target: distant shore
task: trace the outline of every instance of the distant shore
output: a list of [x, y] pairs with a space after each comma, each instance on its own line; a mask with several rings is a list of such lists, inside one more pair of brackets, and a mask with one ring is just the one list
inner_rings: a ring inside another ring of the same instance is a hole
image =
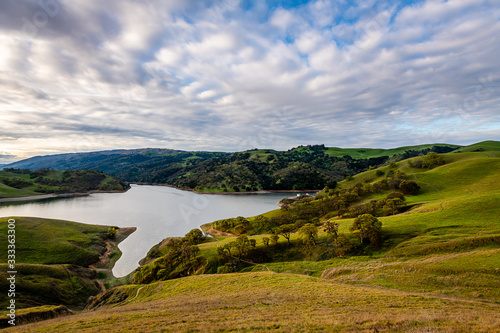
[[198, 194], [228, 195], [241, 194], [255, 194], [278, 193], [295, 193], [314, 192], [318, 192], [321, 190], [270, 190], [248, 191], [243, 191], [235, 192], [237, 191], [225, 192], [207, 192], [199, 191], [189, 188], [178, 187], [173, 185], [157, 183], [137, 182], [129, 182], [128, 184], [138, 185], [161, 186], [170, 187], [176, 189], [185, 191], [189, 191]]
[[64, 198], [83, 197], [88, 196], [93, 193], [123, 193], [127, 191], [120, 191], [116, 190], [112, 191], [103, 191], [95, 190], [83, 193], [72, 193], [48, 194], [32, 196], [24, 197], [20, 197], [0, 198], [0, 203], [11, 203], [29, 201], [34, 201], [59, 198]]
[[[157, 183], [133, 182], [129, 182], [128, 184], [138, 185], [161, 186], [169, 187], [184, 191], [189, 191], [198, 194], [226, 195], [253, 194], [280, 193], [302, 193], [306, 192], [315, 193], [321, 190], [270, 190], [248, 191], [243, 191], [235, 192], [237, 191], [225, 192], [205, 192], [199, 191], [189, 188], [178, 187], [173, 185]], [[0, 203], [9, 203], [44, 200], [49, 199], [64, 198], [83, 197], [88, 196], [93, 193], [125, 193], [129, 189], [121, 191], [122, 190], [105, 191], [95, 190], [83, 193], [71, 193], [51, 194], [47, 194], [24, 197], [18, 197], [0, 198]]]

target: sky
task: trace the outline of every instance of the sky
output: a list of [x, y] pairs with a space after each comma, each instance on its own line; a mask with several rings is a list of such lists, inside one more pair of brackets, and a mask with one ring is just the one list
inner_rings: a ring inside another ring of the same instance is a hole
[[500, 140], [500, 1], [464, 0], [393, 1], [265, 0], [106, 0], [1, 0], [0, 5], [0, 164], [38, 155], [90, 151], [154, 147], [186, 150], [235, 151], [256, 148], [289, 149], [298, 145], [323, 144], [327, 146], [385, 148], [428, 143], [469, 144], [485, 140]]

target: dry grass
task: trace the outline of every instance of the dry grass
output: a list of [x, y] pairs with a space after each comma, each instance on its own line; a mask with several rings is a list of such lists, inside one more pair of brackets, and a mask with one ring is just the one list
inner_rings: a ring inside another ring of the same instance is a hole
[[265, 273], [247, 273], [241, 274], [197, 276], [147, 285], [137, 292], [141, 286], [126, 286], [129, 299], [136, 297], [131, 304], [120, 306], [110, 305], [103, 309], [6, 330], [5, 332], [130, 332], [227, 332], [231, 331], [250, 332], [418, 332], [500, 332], [500, 305], [457, 300], [449, 300], [396, 291], [340, 284], [317, 278], [287, 274]]

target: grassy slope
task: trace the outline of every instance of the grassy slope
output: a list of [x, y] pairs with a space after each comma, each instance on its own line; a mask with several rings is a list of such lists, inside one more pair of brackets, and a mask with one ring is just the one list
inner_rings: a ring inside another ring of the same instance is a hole
[[[56, 192], [59, 187], [57, 186], [51, 186], [34, 184], [20, 189], [11, 187], [4, 184], [1, 180], [9, 178], [11, 179], [14, 178], [22, 179], [26, 181], [34, 181], [29, 174], [19, 174], [2, 170], [0, 170], [0, 198], [13, 198], [33, 196], [39, 195], [43, 195], [45, 193], [35, 192], [37, 186]], [[44, 176], [47, 179], [52, 179], [60, 181], [63, 179], [63, 171], [58, 171], [52, 170], [48, 172], [48, 174]], [[100, 185], [104, 185], [115, 180], [113, 177], [109, 176], [102, 180]]]
[[[422, 189], [420, 195], [408, 197], [408, 202], [416, 207], [410, 212], [396, 216], [381, 218], [386, 239], [383, 249], [371, 257], [358, 257], [335, 259], [319, 262], [297, 261], [278, 262], [267, 264], [270, 269], [277, 272], [286, 272], [321, 276], [325, 269], [347, 266], [341, 275], [344, 282], [375, 284], [408, 290], [422, 290], [458, 296], [463, 295], [488, 299], [500, 299], [500, 289], [487, 287], [485, 292], [478, 292], [478, 284], [474, 280], [489, 281], [486, 285], [500, 284], [500, 280], [497, 273], [500, 265], [493, 260], [481, 260], [482, 254], [495, 257], [496, 253], [483, 252], [491, 248], [496, 249], [500, 243], [500, 225], [497, 218], [500, 214], [500, 152], [475, 152], [477, 153], [446, 154], [447, 164], [432, 170], [409, 168], [408, 161], [398, 162], [398, 168], [412, 178], [416, 178]], [[420, 281], [420, 285], [398, 282], [400, 266], [394, 264], [407, 260], [413, 260], [407, 277], [415, 276], [415, 270], [422, 270], [421, 278], [427, 277], [426, 263], [421, 264], [417, 261], [423, 258], [431, 261], [442, 262], [439, 269], [433, 268], [438, 277], [456, 271], [452, 266], [448, 272], [445, 259], [451, 254], [468, 254], [460, 259], [472, 258], [468, 264], [470, 271], [462, 271], [466, 276], [441, 283]], [[376, 170], [371, 170], [356, 176], [353, 181], [340, 183], [340, 186], [351, 186], [358, 182], [377, 179]], [[202, 256], [209, 260], [214, 260], [217, 255], [215, 243], [211, 242], [199, 245]], [[348, 233], [353, 219], [337, 220], [341, 232]], [[384, 268], [367, 278], [358, 279], [359, 269], [369, 275], [380, 268]], [[262, 246], [263, 235], [250, 237], [257, 240], [258, 246]], [[234, 239], [218, 237], [222, 246]], [[445, 288], [445, 283], [454, 284], [454, 288]], [[294, 234], [291, 241], [298, 241], [298, 235]], [[261, 270], [263, 266], [257, 266], [254, 270]], [[280, 237], [280, 243], [284, 244], [285, 240]], [[276, 214], [275, 210], [265, 215]], [[388, 171], [389, 167], [383, 167], [383, 171]], [[389, 273], [393, 274], [386, 277], [380, 277]], [[320, 231], [320, 241], [324, 234]], [[335, 274], [326, 276], [336, 278]], [[353, 274], [346, 274], [350, 269]]]
[[[16, 267], [17, 273], [16, 290], [16, 304], [18, 308], [49, 304], [58, 305], [62, 303], [71, 306], [80, 306], [84, 304], [89, 296], [94, 295], [99, 292], [99, 288], [93, 281], [96, 277], [94, 272], [84, 267], [97, 261], [106, 244], [104, 242], [108, 230], [107, 226], [88, 225], [73, 222], [26, 217], [12, 217], [16, 222]], [[7, 250], [0, 252], [0, 289], [8, 291], [7, 276]], [[0, 244], [7, 244], [7, 218], [0, 218]], [[0, 305], [4, 308], [8, 301], [7, 294], [3, 292], [0, 296]]]
[[434, 147], [432, 146], [442, 146], [461, 147], [457, 145], [443, 144], [425, 144], [427, 145], [407, 146], [390, 149], [359, 148], [347, 148], [329, 147], [326, 153], [330, 155], [337, 156], [344, 156], [348, 155], [355, 159], [366, 158], [370, 158], [384, 156], [391, 156], [403, 153], [409, 150], [421, 150]]
[[[362, 263], [344, 263], [337, 261], [325, 275], [338, 281], [379, 285], [404, 290], [411, 290], [500, 301], [500, 249], [500, 221], [500, 154], [496, 152], [479, 153], [446, 154], [447, 164], [431, 171], [413, 170], [404, 163], [399, 167], [409, 174], [414, 172], [418, 182], [422, 185], [422, 194], [411, 198], [410, 202], [422, 205], [407, 213], [382, 219], [385, 232], [390, 239], [385, 245], [388, 251], [380, 253], [378, 260], [368, 259]], [[371, 171], [357, 176], [358, 181], [370, 176]], [[349, 220], [341, 224], [347, 228]]]
[[[30, 175], [28, 174], [23, 175], [5, 171], [6, 170], [0, 170], [0, 198], [21, 197], [33, 196], [37, 195], [41, 195], [43, 193], [35, 192], [35, 185], [31, 185], [21, 189], [14, 188], [6, 185], [1, 182], [4, 178], [19, 178], [28, 181], [33, 181], [33, 179], [30, 179]], [[58, 171], [54, 171], [46, 178], [50, 178], [60, 180], [62, 177], [62, 172]]]
[[[72, 264], [86, 266], [99, 260], [100, 251], [98, 246], [106, 246], [103, 241], [106, 237], [108, 227], [104, 226], [90, 225], [73, 222], [27, 217], [13, 217], [16, 221], [16, 258], [18, 262], [29, 264]], [[0, 239], [2, 243], [6, 243], [7, 231], [7, 220], [10, 218], [0, 218]], [[7, 257], [7, 253], [4, 251], [0, 253], [0, 262], [6, 262]]]
[[161, 282], [143, 286], [134, 285], [122, 287], [109, 294], [108, 305], [104, 309], [5, 330], [9, 331], [65, 332], [70, 331], [95, 332], [99, 331], [122, 332], [131, 330], [145, 332], [215, 332], [238, 331], [250, 332], [261, 331], [277, 332], [344, 331], [366, 332], [399, 331], [472, 331], [476, 332], [499, 329], [500, 317], [497, 305], [437, 298], [402, 292], [345, 285], [318, 278], [288, 274], [261, 273], [197, 276]]

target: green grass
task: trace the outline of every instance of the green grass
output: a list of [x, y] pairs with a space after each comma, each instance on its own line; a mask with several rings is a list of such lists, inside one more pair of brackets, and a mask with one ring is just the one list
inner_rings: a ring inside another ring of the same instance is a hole
[[[86, 171], [80, 171], [76, 170], [68, 171], [68, 178], [64, 181], [64, 171], [49, 170], [43, 175], [43, 179], [61, 182], [58, 186], [42, 185], [35, 182], [39, 175], [33, 174], [33, 177], [30, 173], [24, 174], [4, 170], [0, 170], [0, 198], [13, 198], [33, 196], [51, 193], [59, 193], [71, 191], [74, 192], [86, 192], [90, 190], [100, 190], [98, 189], [125, 191], [127, 186], [120, 184], [117, 179], [110, 176], [103, 176], [103, 179], [95, 183], [89, 178], [91, 175], [98, 176], [98, 172], [90, 170]], [[16, 188], [6, 185], [5, 180], [19, 179], [32, 183], [20, 188]]]
[[[64, 304], [74, 309], [83, 307], [89, 297], [97, 294], [101, 290], [95, 279], [100, 279], [109, 285], [115, 285], [126, 283], [125, 279], [117, 279], [112, 276], [110, 269], [121, 253], [115, 244], [111, 242], [112, 254], [107, 264], [100, 257], [106, 250], [106, 243], [108, 226], [90, 225], [66, 221], [26, 217], [12, 217], [8, 218], [0, 218], [0, 244], [7, 244], [8, 226], [8, 220], [15, 220], [15, 267], [8, 269], [7, 264], [7, 250], [0, 252], [0, 289], [8, 291], [7, 270], [16, 270], [16, 305], [18, 309], [44, 305], [55, 305]], [[116, 239], [117, 244], [133, 230], [123, 229]], [[98, 262], [100, 268], [109, 271], [103, 271], [100, 275], [94, 270], [87, 267]], [[6, 306], [8, 301], [7, 293], [2, 293], [0, 297], [0, 307]]]
[[[201, 275], [138, 286], [130, 285], [117, 288], [100, 297], [95, 304], [101, 304], [102, 309], [48, 322], [30, 325], [25, 328], [41, 332], [86, 331], [103, 330], [117, 332], [130, 330], [179, 332], [214, 331], [304, 331], [403, 332], [435, 331], [454, 332], [500, 332], [500, 152], [486, 150], [477, 152], [450, 153], [443, 155], [447, 164], [430, 170], [412, 168], [407, 161], [398, 162], [396, 167], [421, 186], [421, 193], [406, 198], [413, 208], [406, 213], [382, 218], [384, 242], [382, 247], [370, 255], [352, 256], [321, 261], [297, 260], [291, 257], [282, 261], [264, 264], [274, 273], [260, 272], [265, 269], [262, 265], [247, 266], [244, 273], [213, 275]], [[217, 242], [223, 245], [235, 239], [231, 237], [221, 237], [216, 241], [199, 244], [200, 255], [209, 261], [217, 260]], [[353, 181], [340, 183], [341, 188], [361, 182], [377, 180], [376, 169], [355, 176]], [[336, 220], [340, 225], [340, 232], [348, 233], [353, 219]], [[261, 248], [263, 235], [251, 236]], [[286, 240], [280, 237], [279, 247], [286, 248]], [[276, 210], [263, 215], [270, 217], [280, 213]], [[291, 242], [298, 242], [299, 236], [293, 233]], [[324, 241], [324, 232], [320, 231], [319, 242]], [[380, 169], [386, 172], [390, 170], [388, 166]], [[489, 148], [498, 144], [494, 143], [487, 143]], [[255, 152], [258, 159], [263, 152]]]
[[482, 150], [491, 152], [496, 151], [500, 151], [500, 142], [496, 141], [485, 141], [478, 143], [474, 144], [464, 147], [460, 148], [459, 151], [464, 152], [471, 152], [478, 149], [482, 149]]
[[[64, 304], [73, 307], [83, 307], [89, 296], [95, 295], [100, 291], [92, 279], [94, 273], [88, 269], [71, 267], [67, 265], [51, 265], [29, 264], [17, 263], [15, 267], [17, 272], [16, 277], [16, 305], [17, 309], [33, 307], [44, 305], [55, 305]], [[9, 288], [7, 279], [7, 275], [8, 268], [6, 264], [0, 264], [0, 289], [7, 291]], [[7, 306], [9, 299], [6, 292], [0, 295], [0, 305], [3, 310]]]
[[[99, 246], [104, 246], [104, 242], [107, 232], [107, 226], [88, 225], [74, 222], [27, 217], [10, 217], [16, 221], [16, 258], [18, 262], [36, 264], [72, 264], [86, 266], [97, 261], [101, 251]], [[8, 218], [0, 218], [0, 239], [3, 245], [7, 243]], [[0, 253], [0, 261], [5, 263], [7, 259], [7, 254], [5, 250]]]
[[357, 148], [347, 148], [329, 147], [325, 154], [336, 156], [350, 156], [355, 159], [370, 158], [385, 156], [391, 156], [403, 153], [409, 150], [418, 150], [429, 149], [435, 146], [447, 146], [459, 148], [460, 146], [456, 145], [444, 144], [425, 144], [427, 145], [408, 146], [395, 148], [391, 149]]

